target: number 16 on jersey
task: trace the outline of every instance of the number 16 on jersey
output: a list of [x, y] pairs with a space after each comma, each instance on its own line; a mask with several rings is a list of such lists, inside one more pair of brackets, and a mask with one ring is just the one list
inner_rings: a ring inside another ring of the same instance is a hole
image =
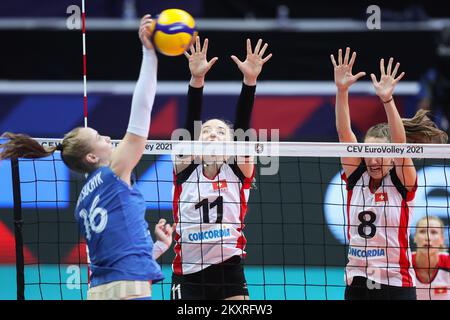
[[87, 241], [91, 239], [92, 232], [97, 233], [101, 233], [105, 228], [107, 224], [108, 219], [107, 210], [103, 208], [97, 206], [100, 200], [100, 196], [98, 195], [94, 198], [91, 207], [88, 213], [86, 209], [82, 209], [79, 213], [80, 217], [83, 219], [85, 228], [86, 237]]

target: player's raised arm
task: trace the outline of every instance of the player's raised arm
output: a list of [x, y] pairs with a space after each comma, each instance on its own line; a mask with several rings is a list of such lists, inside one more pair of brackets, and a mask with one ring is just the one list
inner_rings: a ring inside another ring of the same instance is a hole
[[[375, 75], [371, 74], [372, 81], [377, 95], [383, 104], [387, 116], [391, 137], [391, 143], [407, 143], [405, 130], [402, 119], [399, 114], [394, 101], [393, 95], [395, 87], [399, 81], [404, 77], [404, 72], [397, 76], [398, 70], [400, 63], [397, 62], [393, 69], [393, 58], [390, 58], [386, 69], [385, 71], [384, 59], [380, 59], [380, 80], [378, 81]], [[394, 160], [397, 176], [405, 187], [410, 190], [415, 186], [416, 176], [416, 171], [413, 162], [411, 158], [395, 158]]]
[[[333, 55], [330, 56], [334, 69], [334, 79], [336, 86], [336, 105], [335, 109], [336, 119], [336, 127], [340, 142], [351, 143], [356, 143], [357, 139], [351, 128], [351, 122], [349, 108], [348, 95], [349, 89], [357, 80], [365, 75], [365, 72], [360, 72], [353, 76], [353, 70], [352, 70], [356, 57], [356, 53], [354, 51], [350, 59], [350, 48], [347, 47], [344, 58], [342, 56], [342, 49], [339, 49], [338, 54], [338, 60], [337, 64]], [[348, 178], [361, 162], [361, 158], [342, 158], [341, 160], [343, 168]]]
[[[253, 108], [257, 81], [265, 63], [271, 59], [272, 53], [268, 54], [264, 57], [268, 45], [266, 42], [262, 47], [262, 39], [259, 39], [253, 51], [250, 39], [246, 39], [246, 58], [244, 61], [240, 61], [234, 54], [231, 57], [242, 73], [243, 77], [242, 87], [236, 110], [235, 123], [234, 127], [237, 139], [240, 133], [236, 130], [242, 130], [243, 134], [249, 129], [251, 116]], [[254, 169], [254, 161], [253, 157], [238, 157], [238, 165], [245, 177], [252, 177]]]
[[154, 49], [149, 39], [151, 35], [151, 26], [153, 22], [148, 14], [142, 18], [139, 30], [139, 37], [143, 45], [143, 54], [140, 74], [134, 91], [129, 122], [127, 132], [123, 140], [114, 151], [111, 161], [111, 169], [121, 178], [126, 182], [130, 183], [130, 174], [141, 158], [142, 154], [144, 150], [150, 126], [151, 114], [156, 91], [157, 75], [157, 57]]
[[[207, 56], [209, 39], [204, 39], [203, 47], [201, 46], [200, 37], [197, 36], [195, 40], [195, 44], [191, 45], [190, 49], [190, 53], [186, 52], [184, 53], [188, 61], [191, 75], [188, 90], [188, 97], [187, 114], [185, 123], [185, 127], [188, 131], [192, 140], [196, 140], [199, 139], [195, 135], [194, 125], [196, 121], [201, 121], [201, 116], [203, 100], [203, 91], [205, 76], [218, 59], [217, 56], [208, 61]], [[178, 174], [188, 167], [193, 159], [193, 156], [176, 156], [174, 160], [175, 172]]]

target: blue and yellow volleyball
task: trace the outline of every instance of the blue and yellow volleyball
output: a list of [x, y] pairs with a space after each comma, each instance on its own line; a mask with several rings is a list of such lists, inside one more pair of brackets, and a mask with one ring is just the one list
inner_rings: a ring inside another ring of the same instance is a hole
[[168, 56], [177, 56], [183, 54], [188, 49], [195, 39], [197, 35], [195, 20], [188, 12], [180, 9], [168, 9], [161, 12], [157, 18], [154, 28], [152, 39], [153, 43], [159, 52]]

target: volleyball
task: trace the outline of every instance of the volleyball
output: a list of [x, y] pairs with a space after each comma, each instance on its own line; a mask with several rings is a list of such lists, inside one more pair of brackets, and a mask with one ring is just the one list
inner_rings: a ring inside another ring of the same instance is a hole
[[183, 54], [188, 49], [195, 39], [197, 32], [195, 28], [196, 27], [194, 18], [186, 11], [179, 9], [168, 9], [161, 12], [157, 18], [154, 28], [152, 39], [153, 43], [159, 52], [168, 56], [177, 56]]

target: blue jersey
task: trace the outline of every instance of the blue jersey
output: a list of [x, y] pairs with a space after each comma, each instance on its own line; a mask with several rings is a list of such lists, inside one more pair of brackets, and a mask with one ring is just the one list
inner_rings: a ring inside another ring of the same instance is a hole
[[159, 281], [164, 278], [159, 265], [152, 257], [153, 249], [153, 243], [145, 217], [146, 205], [143, 197], [136, 185], [130, 186], [118, 177], [114, 173], [109, 167], [102, 167], [90, 174], [79, 196], [75, 212], [75, 216], [86, 239], [89, 251], [90, 265], [90, 286], [93, 287], [114, 281], [126, 280]]

